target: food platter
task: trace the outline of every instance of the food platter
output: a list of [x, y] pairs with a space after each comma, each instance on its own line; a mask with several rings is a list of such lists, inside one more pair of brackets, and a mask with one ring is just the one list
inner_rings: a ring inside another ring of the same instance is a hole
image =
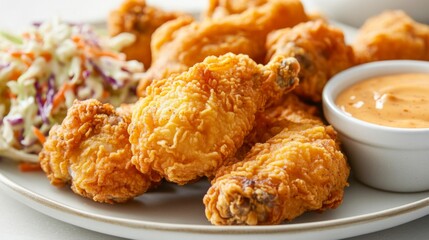
[[319, 239], [346, 238], [376, 231], [399, 225], [429, 214], [429, 192], [411, 193], [405, 194], [381, 191], [373, 189], [351, 179], [350, 186], [346, 191], [344, 202], [338, 209], [328, 211], [322, 214], [316, 213], [308, 213], [291, 222], [275, 226], [213, 226], [205, 219], [202, 198], [209, 185], [207, 181], [203, 181], [187, 186], [180, 187], [173, 185], [167, 184], [153, 192], [147, 193], [128, 203], [120, 205], [99, 204], [75, 195], [68, 188], [58, 189], [51, 186], [42, 172], [25, 173], [20, 172], [15, 163], [7, 161], [0, 161], [0, 185], [2, 189], [18, 200], [38, 211], [65, 222], [95, 231], [107, 234], [134, 239], [193, 239], [246, 239], [262, 237], [273, 239], [310, 239], [315, 237]]
[[[171, 184], [165, 184], [156, 190], [145, 194], [130, 202], [124, 204], [112, 205], [96, 203], [73, 194], [69, 188], [58, 189], [51, 186], [42, 172], [21, 173], [18, 169], [16, 163], [0, 159], [0, 188], [19, 201], [44, 214], [65, 222], [101, 233], [135, 239], [220, 239], [246, 239], [266, 237], [272, 239], [327, 239], [352, 237], [396, 226], [429, 214], [429, 192], [411, 193], [405, 194], [381, 191], [366, 186], [356, 181], [351, 176], [350, 185], [346, 191], [344, 202], [338, 209], [328, 211], [322, 214], [316, 213], [308, 213], [289, 223], [273, 226], [212, 226], [205, 217], [202, 199], [210, 183], [204, 180], [197, 183], [181, 187]], [[348, 39], [353, 39], [354, 30], [337, 23], [345, 32]], [[196, 14], [201, 6], [197, 4], [187, 4], [194, 9], [182, 9]], [[163, 4], [176, 10], [176, 6]], [[97, 22], [90, 19], [86, 21]]]

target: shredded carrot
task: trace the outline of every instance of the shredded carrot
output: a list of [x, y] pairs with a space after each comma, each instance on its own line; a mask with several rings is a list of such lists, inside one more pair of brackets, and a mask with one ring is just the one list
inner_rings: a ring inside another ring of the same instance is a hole
[[29, 32], [25, 32], [21, 34], [23, 35], [22, 36], [23, 38], [28, 40], [33, 39], [38, 42], [42, 42], [43, 39], [42, 38], [39, 33], [35, 32], [37, 33], [30, 34]]
[[41, 130], [33, 126], [33, 131], [35, 135], [38, 139], [42, 145], [46, 140], [46, 136], [45, 138], [44, 134], [40, 131]]
[[91, 54], [98, 57], [103, 57], [103, 56], [107, 57], [111, 57], [116, 59], [120, 59], [120, 56], [117, 54], [113, 52], [105, 51], [99, 51], [94, 49], [90, 49]]
[[21, 162], [19, 165], [19, 170], [23, 172], [29, 172], [40, 171], [42, 170], [41, 167], [39, 163], [35, 163]]
[[104, 90], [102, 96], [102, 98], [106, 99], [107, 98], [111, 95], [110, 94], [107, 90]]
[[72, 37], [72, 41], [76, 43], [81, 41], [81, 40], [80, 36], [76, 35], [73, 35]]
[[32, 60], [36, 59], [35, 58], [35, 57], [34, 53], [30, 52], [27, 52], [23, 54]]
[[9, 76], [9, 80], [17, 80], [21, 75], [22, 74], [21, 71], [20, 71], [16, 69], [14, 69]]
[[8, 97], [10, 99], [16, 99], [17, 97], [17, 95], [9, 91], [8, 90], [5, 94], [7, 98]]
[[42, 42], [43, 40], [42, 36], [38, 33], [36, 32], [34, 36], [34, 39], [39, 42]]
[[12, 57], [19, 58], [23, 55], [22, 54], [21, 52], [11, 52], [10, 54]]
[[53, 99], [53, 109], [56, 109], [65, 99], [65, 92], [71, 89], [73, 89], [74, 86], [71, 84], [65, 83], [67, 84], [62, 85], [62, 86], [59, 90], [55, 95]]
[[30, 67], [32, 65], [32, 61], [30, 59], [26, 58], [25, 58], [23, 59], [22, 59], [24, 63], [24, 65], [25, 63], [27, 67]]
[[11, 54], [9, 55], [15, 58], [20, 58], [29, 68], [33, 62], [35, 58], [35, 57], [34, 53], [29, 52], [25, 52], [15, 51], [17, 52], [12, 52], [8, 53]]
[[[90, 55], [94, 56], [95, 57], [111, 57], [117, 59], [121, 59], [120, 55], [116, 53], [108, 51], [102, 51], [96, 48], [91, 47], [86, 44], [85, 43], [85, 42], [80, 36], [76, 35], [74, 36], [72, 36], [72, 41], [76, 44], [78, 48], [83, 49], [84, 49], [90, 53]], [[82, 54], [81, 57], [82, 59]]]
[[84, 66], [84, 64], [86, 61], [86, 57], [83, 53], [79, 55], [79, 57], [81, 61], [81, 66]]
[[23, 58], [21, 57], [25, 56], [31, 59], [32, 60], [36, 59], [35, 58], [34, 53], [30, 52], [24, 52], [16, 51], [14, 52], [10, 52], [10, 54], [12, 57], [19, 58]]
[[84, 42], [81, 38], [81, 37], [77, 35], [73, 35], [75, 36], [72, 36], [72, 41], [76, 43], [74, 44], [76, 44], [78, 48], [83, 48], [85, 47], [85, 43]]
[[51, 61], [52, 57], [52, 55], [48, 52], [44, 52], [41, 54], [41, 58], [42, 56], [45, 60], [47, 62]]
[[22, 37], [25, 39], [30, 39], [30, 34], [28, 32], [24, 32], [23, 34], [22, 32]]

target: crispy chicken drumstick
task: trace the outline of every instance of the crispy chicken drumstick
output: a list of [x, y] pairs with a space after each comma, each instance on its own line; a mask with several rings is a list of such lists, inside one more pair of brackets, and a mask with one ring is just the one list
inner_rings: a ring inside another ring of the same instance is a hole
[[271, 57], [279, 55], [296, 58], [302, 67], [299, 75], [300, 81], [300, 85], [293, 91], [299, 96], [315, 102], [320, 102], [322, 98], [322, 92], [326, 83], [333, 75], [354, 65], [354, 57], [352, 48], [345, 43], [344, 35], [341, 30], [330, 26], [321, 19], [316, 21], [311, 21], [299, 24], [292, 28], [281, 29], [273, 32], [268, 35], [267, 46], [268, 51], [267, 58], [267, 62]]
[[222, 166], [226, 158], [231, 157], [242, 144], [245, 137], [253, 127], [256, 113], [264, 109], [267, 105], [278, 99], [285, 93], [293, 89], [298, 83], [297, 75], [299, 70], [299, 65], [294, 58], [288, 58], [278, 57], [265, 66], [257, 64], [246, 55], [225, 54], [219, 57], [208, 57], [201, 63], [195, 65], [186, 72], [169, 78], [154, 82], [148, 89], [147, 96], [139, 101], [134, 108], [132, 119], [129, 129], [133, 155], [132, 161], [142, 173], [147, 173], [153, 169], [168, 180], [180, 184], [184, 184], [203, 176], [212, 176], [217, 169]]
[[344, 189], [348, 184], [349, 169], [345, 157], [341, 152], [336, 140], [336, 133], [332, 127], [327, 127], [313, 121], [297, 123], [290, 120], [289, 124], [282, 123], [285, 129], [264, 143], [258, 143], [253, 147], [243, 160], [222, 168], [218, 172], [210, 188], [204, 198], [204, 203], [206, 207], [206, 216], [211, 223], [218, 225], [259, 225], [278, 224], [286, 220], [291, 220], [307, 211], [322, 211], [339, 206], [343, 199]]

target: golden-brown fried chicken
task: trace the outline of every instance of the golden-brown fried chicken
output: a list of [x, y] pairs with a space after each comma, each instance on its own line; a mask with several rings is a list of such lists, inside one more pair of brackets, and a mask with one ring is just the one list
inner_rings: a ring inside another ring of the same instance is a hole
[[215, 19], [219, 19], [232, 14], [238, 14], [243, 12], [251, 8], [260, 6], [268, 2], [270, 0], [237, 0], [233, 1], [227, 0], [209, 0], [209, 5], [208, 9], [204, 12], [204, 17], [207, 18]]
[[255, 126], [249, 135], [247, 135], [244, 143], [250, 147], [257, 143], [263, 143], [273, 137], [292, 124], [303, 124], [305, 123], [315, 125], [323, 125], [323, 122], [320, 117], [319, 109], [315, 106], [305, 103], [298, 98], [295, 94], [290, 93], [283, 96], [282, 99], [272, 106], [268, 107], [265, 111], [257, 113], [256, 117]]
[[116, 109], [116, 114], [124, 118], [126, 118], [130, 120], [132, 116], [132, 112], [133, 110], [134, 104], [130, 104], [124, 103], [117, 108]]
[[300, 79], [300, 85], [293, 91], [299, 96], [315, 102], [320, 102], [323, 89], [326, 83], [332, 76], [341, 71], [354, 65], [354, 57], [352, 48], [346, 44], [342, 31], [336, 28], [330, 26], [324, 21], [319, 20], [315, 21], [311, 21], [299, 24], [292, 28], [282, 29], [273, 32], [268, 36], [267, 43], [268, 54], [267, 55], [267, 61], [274, 56], [280, 55], [294, 57], [298, 60], [301, 66]]
[[60, 187], [71, 183], [71, 188], [75, 193], [99, 202], [110, 203], [123, 202], [143, 193], [151, 186], [151, 182], [147, 176], [139, 172], [131, 163], [132, 154], [127, 129], [130, 121], [129, 110], [122, 108], [123, 115], [118, 114], [110, 104], [103, 104], [96, 100], [87, 100], [85, 101], [75, 101], [61, 125], [57, 125], [52, 128], [39, 156], [42, 168], [53, 185]]
[[237, 55], [229, 53], [218, 57], [207, 57], [202, 63], [198, 63], [182, 74], [154, 82], [148, 89], [147, 96], [139, 100], [135, 106], [129, 130], [133, 154], [132, 162], [143, 173], [154, 170], [169, 181], [184, 184], [203, 176], [212, 176], [228, 157], [232, 157], [254, 125], [256, 112], [264, 109], [266, 105], [278, 99], [285, 93], [293, 89], [298, 84], [297, 76], [299, 69], [299, 65], [295, 59], [278, 57], [265, 66], [258, 65], [246, 55]]
[[173, 73], [179, 73], [184, 71], [195, 64], [202, 61], [208, 56], [219, 56], [229, 52], [237, 54], [245, 54], [249, 56], [254, 60], [262, 63], [266, 53], [265, 46], [266, 37], [269, 32], [276, 29], [293, 26], [299, 23], [308, 20], [302, 5], [298, 0], [272, 0], [262, 6], [249, 9], [239, 14], [230, 15], [223, 18], [212, 20], [207, 20], [200, 22], [194, 22], [190, 19], [185, 17], [167, 23], [162, 26], [153, 34], [152, 43], [152, 49], [153, 59], [151, 68], [146, 73], [144, 78], [140, 83], [137, 91], [140, 96], [144, 96], [146, 87], [155, 79], [161, 79], [166, 78]]
[[238, 161], [243, 160], [252, 147], [257, 143], [263, 143], [276, 135], [286, 128], [289, 128], [291, 124], [302, 124], [323, 125], [323, 121], [321, 119], [318, 107], [302, 102], [294, 93], [288, 93], [281, 98], [278, 102], [267, 108], [262, 112], [257, 112], [255, 120], [255, 125], [250, 133], [246, 136], [243, 144], [237, 151], [234, 157], [228, 159], [226, 165], [230, 165]]
[[344, 189], [348, 184], [349, 169], [345, 157], [341, 152], [336, 141], [336, 133], [333, 128], [309, 123], [291, 123], [288, 127], [265, 143], [256, 144], [246, 156], [244, 160], [223, 168], [218, 172], [212, 184], [204, 198], [206, 216], [211, 223], [218, 225], [260, 225], [277, 224], [287, 220], [292, 220], [307, 211], [322, 211], [339, 206], [343, 199]]
[[402, 11], [387, 11], [375, 17], [368, 19], [358, 32], [355, 43], [353, 45], [354, 50], [357, 58], [360, 63], [383, 60], [403, 59], [424, 60], [429, 60], [429, 26], [422, 24], [416, 22], [408, 16]]
[[137, 60], [143, 63], [146, 69], [150, 67], [151, 63], [151, 53], [150, 46], [152, 33], [159, 27], [166, 22], [175, 19], [179, 16], [183, 15], [182, 13], [172, 12], [167, 12], [157, 8], [147, 5], [145, 0], [124, 0], [120, 7], [111, 12], [108, 19], [108, 28], [110, 35], [114, 36], [123, 32], [128, 32], [134, 34], [136, 38], [135, 42], [131, 45], [126, 47], [122, 50], [126, 55], [128, 59]]

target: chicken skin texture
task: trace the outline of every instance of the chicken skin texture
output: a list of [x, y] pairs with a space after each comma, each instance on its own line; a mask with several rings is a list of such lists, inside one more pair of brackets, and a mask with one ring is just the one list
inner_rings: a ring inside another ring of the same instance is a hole
[[302, 124], [323, 125], [323, 121], [321, 120], [319, 110], [316, 106], [305, 103], [298, 98], [295, 94], [289, 93], [284, 96], [276, 103], [266, 109], [265, 111], [257, 113], [256, 117], [255, 126], [249, 135], [246, 136], [245, 143], [250, 146], [252, 146], [257, 143], [263, 143], [265, 142], [279, 133], [284, 129], [289, 127], [290, 124]]
[[[229, 15], [242, 13], [243, 12], [250, 8], [257, 7], [267, 3], [270, 0], [238, 0], [234, 1], [224, 0], [209, 0], [209, 4], [208, 8], [204, 13], [205, 18], [215, 19], [219, 19]], [[298, 3], [298, 0], [294, 1]]]
[[124, 0], [120, 7], [114, 10], [109, 14], [108, 21], [108, 29], [110, 35], [114, 36], [124, 32], [132, 33], [136, 38], [135, 42], [131, 45], [126, 47], [122, 50], [130, 60], [138, 60], [144, 64], [145, 68], [149, 68], [151, 64], [151, 52], [150, 48], [151, 38], [154, 31], [163, 24], [168, 21], [175, 19], [180, 16], [184, 15], [183, 13], [171, 12], [167, 12], [157, 8], [153, 7], [147, 5], [145, 0]]
[[148, 70], [139, 85], [137, 92], [139, 96], [145, 96], [145, 89], [153, 80], [157, 80], [169, 77], [172, 73], [180, 73], [186, 70], [193, 65], [202, 61], [208, 56], [220, 56], [227, 53], [245, 54], [254, 60], [259, 63], [263, 62], [266, 53], [265, 44], [267, 34], [273, 30], [293, 26], [308, 19], [301, 4], [299, 1], [273, 0], [259, 7], [251, 8], [239, 14], [230, 15], [219, 19], [209, 19], [199, 22], [194, 22], [191, 18], [183, 17], [165, 24], [155, 31], [152, 38], [152, 44], [151, 48], [153, 56], [152, 66]]
[[[239, 14], [251, 8], [256, 8], [268, 3], [273, 0], [236, 0], [232, 1], [228, 0], [209, 0], [208, 8], [204, 11], [203, 16], [204, 19], [220, 19], [226, 16], [234, 14]], [[282, 0], [286, 3], [287, 2], [291, 7], [295, 7], [297, 12], [300, 12], [303, 7], [300, 0]], [[307, 14], [308, 20], [312, 20], [321, 19], [325, 17], [317, 12], [311, 12]]]
[[278, 57], [265, 66], [257, 64], [246, 55], [237, 55], [230, 53], [217, 57], [207, 57], [202, 63], [198, 63], [182, 74], [154, 82], [148, 89], [148, 93], [146, 97], [139, 100], [135, 105], [129, 130], [133, 153], [132, 162], [143, 173], [154, 170], [167, 180], [180, 184], [184, 184], [204, 176], [212, 176], [228, 157], [232, 157], [242, 144], [245, 137], [253, 127], [256, 113], [263, 110], [268, 104], [277, 100], [285, 93], [292, 90], [298, 83], [297, 75], [299, 70], [299, 65], [295, 59]]
[[315, 102], [320, 102], [322, 98], [322, 91], [327, 81], [335, 74], [354, 65], [354, 56], [352, 48], [345, 43], [344, 35], [341, 30], [330, 26], [323, 20], [317, 20], [299, 24], [292, 28], [281, 29], [273, 32], [268, 36], [267, 43], [267, 49], [268, 51], [266, 61], [274, 56], [283, 55], [281, 56], [295, 57], [299, 62], [301, 66], [300, 79], [300, 84], [294, 91], [294, 93], [305, 99]]
[[339, 206], [343, 200], [344, 188], [348, 185], [347, 181], [350, 171], [344, 155], [342, 154], [336, 141], [336, 133], [331, 126], [323, 126], [306, 123], [291, 124], [278, 134], [264, 143], [256, 144], [242, 161], [233, 164], [220, 169], [217, 174], [204, 198], [206, 216], [211, 223], [217, 225], [261, 225], [278, 224], [284, 221], [293, 219], [308, 211], [322, 211]]
[[87, 100], [85, 101], [75, 101], [61, 125], [57, 125], [52, 128], [39, 156], [40, 163], [43, 170], [52, 184], [58, 187], [70, 184], [73, 191], [77, 194], [101, 203], [115, 203], [124, 202], [145, 192], [151, 185], [150, 178], [138, 171], [131, 163], [132, 152], [127, 129], [130, 122], [129, 110], [122, 108], [120, 116], [110, 104], [103, 104], [96, 100]]
[[245, 138], [243, 145], [238, 150], [234, 157], [230, 158], [225, 165], [230, 165], [244, 159], [246, 155], [255, 144], [260, 143], [264, 143], [268, 140], [276, 135], [286, 128], [289, 128], [291, 124], [303, 124], [320, 125], [320, 126], [324, 125], [318, 107], [305, 103], [292, 93], [285, 94], [279, 101], [268, 107], [262, 112], [258, 112], [256, 115], [255, 125], [250, 133]]
[[356, 39], [353, 45], [354, 50], [359, 63], [363, 63], [382, 60], [406, 59], [417, 60], [429, 60], [429, 26], [422, 24], [416, 22], [402, 11], [388, 11], [367, 20], [358, 32]]

